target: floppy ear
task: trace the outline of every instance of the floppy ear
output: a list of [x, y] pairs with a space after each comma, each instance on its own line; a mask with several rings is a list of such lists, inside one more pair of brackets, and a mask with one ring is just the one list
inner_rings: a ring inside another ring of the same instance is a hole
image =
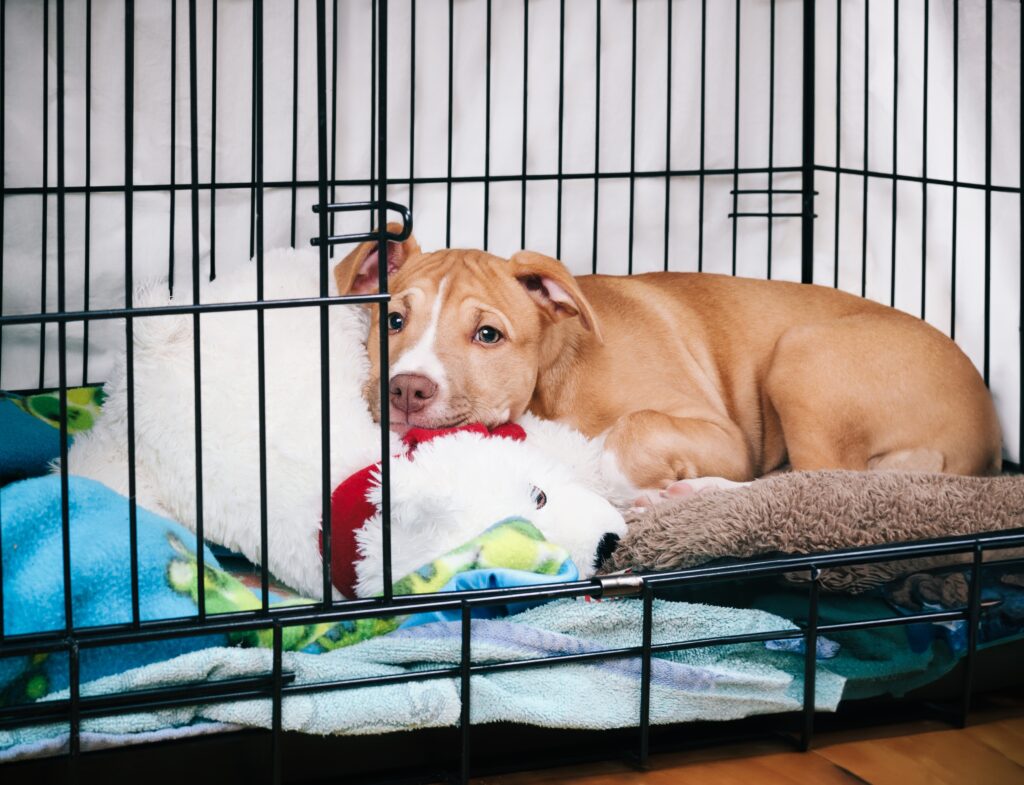
[[523, 250], [513, 255], [510, 260], [513, 275], [524, 288], [526, 292], [549, 317], [556, 322], [566, 318], [578, 317], [585, 328], [593, 333], [599, 341], [603, 341], [595, 313], [592, 306], [583, 294], [569, 270], [558, 260], [535, 252]]
[[[362, 243], [337, 264], [334, 271], [338, 295], [377, 293], [379, 289], [379, 263], [378, 242], [375, 240]], [[401, 268], [408, 259], [420, 253], [420, 246], [411, 234], [406, 240], [400, 243], [391, 241], [387, 242], [387, 271], [389, 275]], [[397, 234], [402, 230], [402, 225], [395, 223], [390, 223], [387, 228], [390, 233]]]

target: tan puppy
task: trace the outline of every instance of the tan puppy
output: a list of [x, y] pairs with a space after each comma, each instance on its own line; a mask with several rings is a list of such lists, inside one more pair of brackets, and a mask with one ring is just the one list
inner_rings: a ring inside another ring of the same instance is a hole
[[[991, 397], [973, 364], [951, 340], [921, 320], [882, 305], [825, 287], [692, 273], [573, 277], [559, 261], [525, 250], [506, 260], [478, 250], [446, 250], [423, 254], [413, 239], [389, 246], [390, 417], [393, 429], [448, 426], [477, 421], [493, 426], [529, 412], [568, 423], [590, 437], [603, 436], [618, 468], [636, 488], [664, 488], [681, 479], [714, 475], [744, 481], [788, 464], [797, 470], [893, 468], [966, 474], [997, 474], [1001, 465], [1000, 430]], [[377, 244], [365, 242], [335, 269], [339, 293], [367, 293], [377, 290]], [[375, 314], [369, 341], [373, 379], [366, 398], [379, 417], [379, 357]]]

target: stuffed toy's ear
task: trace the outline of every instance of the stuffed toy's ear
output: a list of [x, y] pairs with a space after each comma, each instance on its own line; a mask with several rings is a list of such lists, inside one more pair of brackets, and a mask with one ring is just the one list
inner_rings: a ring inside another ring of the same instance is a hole
[[567, 268], [557, 260], [535, 252], [523, 250], [511, 256], [512, 273], [543, 312], [555, 322], [578, 316], [584, 328], [592, 332], [599, 341], [603, 341], [594, 310]]
[[[362, 242], [335, 267], [334, 273], [338, 295], [377, 293], [379, 289], [379, 264], [378, 241]], [[408, 259], [420, 253], [420, 246], [412, 235], [401, 243], [389, 241], [387, 245], [387, 273], [390, 275], [402, 267]], [[389, 233], [398, 234], [402, 229], [401, 225], [392, 223], [387, 226]]]

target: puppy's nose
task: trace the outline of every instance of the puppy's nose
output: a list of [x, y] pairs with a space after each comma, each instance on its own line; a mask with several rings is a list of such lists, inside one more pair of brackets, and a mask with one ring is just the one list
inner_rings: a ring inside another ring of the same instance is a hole
[[606, 533], [600, 541], [596, 550], [594, 567], [598, 568], [610, 557], [617, 547], [620, 539], [619, 535], [612, 533]]
[[437, 391], [437, 385], [427, 377], [417, 374], [404, 373], [397, 375], [391, 379], [389, 388], [391, 403], [397, 408], [408, 414], [418, 412], [426, 407]]

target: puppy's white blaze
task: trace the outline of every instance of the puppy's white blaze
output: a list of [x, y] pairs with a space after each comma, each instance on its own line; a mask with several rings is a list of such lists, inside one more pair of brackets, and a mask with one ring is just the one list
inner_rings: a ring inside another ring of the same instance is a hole
[[390, 374], [391, 378], [403, 373], [421, 374], [435, 382], [443, 395], [447, 390], [447, 373], [436, 351], [436, 338], [443, 297], [447, 284], [447, 275], [441, 280], [437, 295], [432, 306], [429, 325], [417, 343], [391, 366]]

